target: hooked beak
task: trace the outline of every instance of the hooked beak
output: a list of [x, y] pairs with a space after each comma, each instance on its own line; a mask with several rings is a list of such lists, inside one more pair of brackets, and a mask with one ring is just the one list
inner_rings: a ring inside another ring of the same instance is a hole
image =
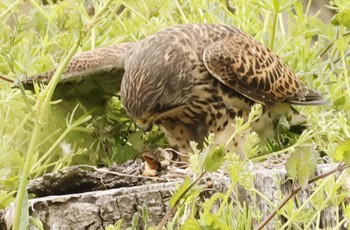
[[153, 125], [153, 123], [152, 122], [148, 122], [144, 120], [140, 119], [136, 120], [136, 122], [137, 126], [143, 130], [143, 131], [147, 132], [151, 130]]

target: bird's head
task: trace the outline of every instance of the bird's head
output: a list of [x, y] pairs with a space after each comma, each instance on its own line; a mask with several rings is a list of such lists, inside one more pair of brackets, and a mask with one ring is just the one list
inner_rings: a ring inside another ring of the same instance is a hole
[[121, 97], [122, 103], [126, 111], [129, 115], [137, 124], [141, 128], [146, 131], [150, 130], [155, 122], [165, 117], [171, 117], [172, 115], [178, 108], [187, 103], [189, 93], [185, 94], [183, 90], [187, 87], [181, 85], [175, 86], [178, 82], [169, 82], [169, 79], [165, 78], [160, 78], [152, 76], [145, 76], [142, 71], [131, 75], [124, 75], [121, 86]]
[[178, 47], [173, 44], [173, 41], [168, 39], [168, 36], [152, 36], [137, 43], [129, 53], [124, 64], [125, 71], [121, 85], [121, 98], [123, 105], [127, 112], [138, 124], [142, 128], [146, 130], [152, 127], [152, 124], [165, 114], [172, 115], [169, 111], [182, 106], [187, 103], [191, 95], [192, 87], [185, 70], [188, 69], [188, 63], [184, 60], [181, 47]]

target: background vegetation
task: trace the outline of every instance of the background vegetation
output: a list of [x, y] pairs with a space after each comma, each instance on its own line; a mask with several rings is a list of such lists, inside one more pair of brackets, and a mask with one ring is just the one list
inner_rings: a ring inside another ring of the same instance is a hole
[[[290, 165], [289, 171], [293, 176], [309, 174], [298, 169], [308, 168], [309, 162], [320, 161], [335, 162], [347, 157], [350, 148], [346, 141], [350, 138], [350, 104], [349, 39], [350, 5], [349, 0], [340, 0], [330, 1], [328, 8], [334, 9], [335, 16], [332, 23], [319, 17], [324, 15], [311, 13], [312, 1], [304, 3], [294, 0], [262, 0], [208, 1], [202, 0], [186, 1], [160, 0], [60, 1], [56, 4], [43, 4], [34, 0], [26, 1], [3, 0], [0, 4], [0, 18], [3, 23], [0, 29], [0, 73], [14, 79], [39, 73], [50, 69], [59, 63], [62, 71], [65, 63], [75, 53], [124, 41], [137, 41], [161, 29], [175, 24], [190, 23], [222, 23], [236, 26], [273, 50], [311, 87], [322, 93], [332, 103], [321, 107], [297, 107], [298, 111], [307, 117], [309, 125], [302, 135], [293, 139], [293, 145], [278, 151], [272, 147], [265, 150], [263, 156], [256, 146], [250, 145], [252, 160], [259, 161], [270, 156], [293, 152], [296, 156]], [[0, 81], [0, 208], [4, 208], [17, 197], [22, 199], [25, 208], [25, 192], [26, 178], [31, 179], [73, 164], [109, 165], [115, 162], [121, 162], [134, 157], [143, 150], [166, 144], [161, 133], [155, 127], [152, 133], [143, 134], [126, 116], [117, 97], [108, 102], [107, 109], [102, 111], [79, 103], [67, 103], [60, 101], [50, 102], [55, 83], [44, 89], [38, 86], [34, 92], [11, 88], [8, 82]], [[300, 227], [302, 222], [306, 227], [316, 223], [320, 212], [331, 203], [341, 204], [339, 211], [344, 211], [349, 219], [350, 213], [344, 202], [346, 194], [341, 187], [347, 174], [343, 174], [338, 180], [332, 178], [318, 186], [313, 197], [308, 200], [308, 209], [287, 209], [280, 213], [287, 219], [288, 226]], [[258, 214], [241, 206], [234, 210], [227, 200], [221, 206], [219, 213], [212, 214], [209, 206], [205, 206], [199, 215], [195, 215], [190, 205], [184, 207], [176, 215], [170, 226], [175, 226], [185, 220], [189, 227], [210, 226], [214, 223], [221, 223], [217, 229], [223, 229], [231, 227], [242, 228]], [[233, 182], [247, 186], [245, 176], [241, 173], [247, 171], [249, 165], [241, 164], [234, 157], [228, 160], [231, 166], [227, 169], [231, 175]], [[242, 225], [228, 218], [227, 213], [232, 214], [241, 220]], [[298, 151], [299, 147], [312, 146], [306, 151]], [[319, 156], [308, 161], [303, 158], [311, 155]], [[197, 196], [187, 199], [188, 204], [195, 201]], [[338, 219], [339, 225], [346, 223], [347, 219]], [[323, 194], [327, 194], [328, 199], [324, 199]], [[180, 218], [183, 214], [187, 218]]]

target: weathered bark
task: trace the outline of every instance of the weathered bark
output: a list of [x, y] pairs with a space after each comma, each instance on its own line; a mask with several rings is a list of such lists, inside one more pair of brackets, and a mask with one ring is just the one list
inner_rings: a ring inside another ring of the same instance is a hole
[[38, 197], [53, 195], [60, 195], [78, 193], [124, 187], [130, 187], [144, 184], [148, 179], [142, 176], [142, 171], [144, 167], [142, 161], [139, 159], [134, 161], [127, 161], [126, 163], [119, 165], [114, 165], [108, 169], [104, 168], [97, 169], [97, 168], [89, 166], [73, 166], [57, 172], [47, 174], [37, 179], [30, 181], [27, 187], [29, 193], [35, 194]]
[[[148, 209], [148, 226], [158, 224], [168, 209], [169, 200], [175, 189], [176, 183], [181, 184], [182, 178], [175, 179], [178, 181], [146, 184], [151, 182], [148, 178], [137, 180], [132, 187], [124, 187], [98, 191], [87, 192], [57, 196], [57, 195], [31, 199], [29, 202], [32, 216], [40, 219], [43, 223], [46, 229], [103, 229], [109, 224], [113, 224], [120, 219], [124, 220], [124, 226], [130, 226], [132, 218], [136, 212], [142, 220], [145, 207]], [[284, 167], [280, 167], [267, 169], [267, 168], [256, 167], [253, 171], [254, 179], [254, 186], [276, 206], [285, 195], [289, 193], [291, 186], [291, 181], [286, 181], [287, 177]], [[253, 207], [257, 207], [261, 210], [262, 216], [266, 216], [275, 208], [270, 206], [267, 202], [255, 193], [249, 192], [242, 187], [238, 189], [240, 199]], [[207, 176], [206, 178], [210, 177], [213, 184], [213, 191], [226, 191], [230, 184], [230, 178], [220, 173], [215, 173]], [[338, 207], [331, 206], [322, 211], [321, 226], [326, 227], [334, 227], [336, 223], [333, 213], [337, 211]], [[6, 229], [10, 229], [12, 218], [14, 211], [14, 204], [11, 204], [4, 214], [4, 223], [6, 223]], [[320, 165], [318, 168], [318, 173], [322, 173], [336, 167], [335, 165]], [[298, 196], [299, 200], [305, 200], [312, 193], [307, 190], [303, 190]], [[265, 229], [274, 229], [275, 219]], [[102, 173], [99, 180], [103, 181], [106, 177], [106, 173]], [[114, 175], [116, 181], [120, 181], [120, 175]], [[59, 173], [66, 179], [68, 174]], [[50, 175], [49, 178], [58, 178], [57, 176]], [[43, 186], [37, 181], [36, 186]], [[96, 178], [97, 174], [95, 174], [90, 178]], [[75, 168], [68, 170], [77, 171]], [[82, 174], [78, 173], [80, 179]], [[66, 184], [68, 180], [64, 180]], [[204, 179], [201, 183], [205, 183]]]

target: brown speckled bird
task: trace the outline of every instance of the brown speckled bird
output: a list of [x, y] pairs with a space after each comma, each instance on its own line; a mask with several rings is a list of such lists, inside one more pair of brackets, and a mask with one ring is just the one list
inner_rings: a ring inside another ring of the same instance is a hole
[[[252, 106], [256, 103], [263, 104], [263, 113], [259, 120], [250, 127], [265, 138], [273, 133], [273, 120], [292, 111], [290, 104], [309, 105], [319, 105], [327, 102], [315, 91], [307, 88], [303, 82], [283, 63], [281, 59], [268, 49], [245, 33], [236, 28], [224, 25], [191, 24], [174, 26], [163, 30], [136, 43], [124, 43], [84, 53], [74, 58], [61, 80], [69, 82], [75, 82], [74, 78], [91, 79], [105, 93], [110, 94], [110, 90], [106, 91], [101, 80], [94, 75], [107, 77], [112, 72], [120, 71], [119, 75], [123, 73], [120, 92], [121, 99], [126, 111], [142, 128], [147, 129], [154, 124], [158, 125], [167, 136], [169, 140], [169, 144], [185, 154], [191, 151], [189, 144], [191, 140], [202, 143], [209, 132], [214, 133], [215, 137], [214, 143], [225, 144], [234, 131], [234, 125], [236, 116], [247, 118]], [[227, 146], [227, 150], [233, 150], [240, 155], [244, 154], [244, 136], [237, 136]], [[107, 89], [113, 88], [112, 93], [118, 90], [117, 86], [120, 82], [120, 78], [114, 76], [115, 84], [106, 83]], [[39, 75], [26, 81], [39, 80]], [[45, 74], [40, 79], [48, 79]]]

